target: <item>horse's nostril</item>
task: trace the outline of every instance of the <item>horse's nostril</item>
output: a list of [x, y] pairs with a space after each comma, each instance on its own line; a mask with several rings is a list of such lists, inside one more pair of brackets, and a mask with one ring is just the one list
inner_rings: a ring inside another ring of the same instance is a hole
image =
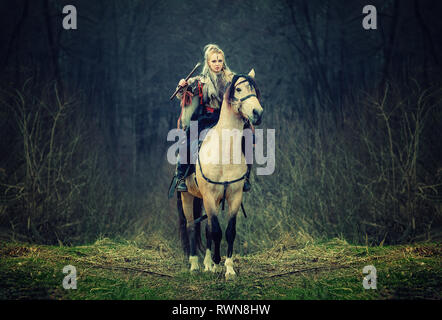
[[263, 111], [259, 112], [258, 110], [254, 109], [253, 112], [254, 118], [257, 119], [261, 119]]

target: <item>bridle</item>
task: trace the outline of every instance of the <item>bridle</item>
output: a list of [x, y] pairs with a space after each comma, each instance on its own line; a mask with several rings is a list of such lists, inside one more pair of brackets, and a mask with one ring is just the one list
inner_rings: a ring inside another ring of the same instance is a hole
[[[238, 108], [238, 111], [242, 118], [246, 120], [246, 122], [249, 122], [249, 118], [245, 117], [241, 110], [242, 106], [242, 102], [243, 102], [250, 98], [255, 97], [259, 100], [260, 95], [255, 82], [250, 76], [243, 74], [238, 74], [233, 77], [231, 85], [229, 89], [229, 102], [231, 105], [235, 105], [240, 104]], [[234, 96], [236, 87], [244, 82], [248, 82], [251, 87], [255, 89], [256, 94], [254, 93], [248, 95], [244, 97], [239, 99]], [[238, 83], [235, 82], [237, 82], [239, 78], [245, 78], [245, 80], [243, 80]], [[235, 101], [232, 104], [231, 101]]]
[[[251, 94], [247, 95], [247, 96], [240, 99], [237, 98], [233, 96], [232, 100], [234, 101], [238, 101], [242, 102], [252, 97], [256, 97], [258, 98], [256, 94]], [[245, 82], [249, 82], [249, 80], [245, 79], [247, 80], [244, 80], [235, 85], [234, 88], [235, 90], [236, 86], [237, 86]]]

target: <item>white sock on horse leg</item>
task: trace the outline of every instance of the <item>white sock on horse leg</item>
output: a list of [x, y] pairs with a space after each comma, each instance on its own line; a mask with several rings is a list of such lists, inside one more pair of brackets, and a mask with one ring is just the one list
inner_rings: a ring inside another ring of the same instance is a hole
[[226, 268], [226, 277], [233, 276], [237, 275], [236, 274], [233, 268], [233, 259], [231, 258], [226, 258], [225, 264]]
[[189, 256], [189, 261], [191, 265], [190, 270], [191, 271], [195, 271], [199, 269], [198, 258], [198, 256]]
[[213, 263], [211, 255], [211, 251], [210, 249], [206, 249], [206, 252], [204, 260], [204, 264], [205, 268], [204, 271], [211, 271], [213, 267]]
[[208, 271], [217, 272], [221, 270], [221, 268], [219, 264], [215, 264], [212, 259], [211, 252], [211, 250], [207, 249], [206, 250], [206, 254], [204, 259], [204, 263], [205, 267], [204, 271]]

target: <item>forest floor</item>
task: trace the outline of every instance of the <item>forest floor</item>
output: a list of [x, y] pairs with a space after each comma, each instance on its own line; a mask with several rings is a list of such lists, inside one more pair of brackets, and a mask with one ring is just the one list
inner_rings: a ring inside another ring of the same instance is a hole
[[[188, 272], [188, 263], [177, 249], [173, 249], [163, 238], [143, 242], [102, 239], [91, 245], [69, 247], [65, 246], [49, 246], [9, 242], [0, 243], [0, 299], [60, 299], [64, 300], [127, 299], [185, 299], [228, 299], [258, 300], [265, 299], [331, 299], [335, 300], [412, 299], [442, 299], [442, 243], [418, 243], [409, 245], [369, 247], [352, 245], [338, 239], [300, 245], [293, 242], [283, 240], [267, 251], [233, 257], [237, 276], [235, 280], [225, 280], [224, 273]], [[376, 289], [363, 289], [363, 268], [368, 265], [375, 266], [377, 273]], [[65, 290], [62, 284], [66, 275], [62, 268], [69, 264], [76, 268], [77, 289]]]

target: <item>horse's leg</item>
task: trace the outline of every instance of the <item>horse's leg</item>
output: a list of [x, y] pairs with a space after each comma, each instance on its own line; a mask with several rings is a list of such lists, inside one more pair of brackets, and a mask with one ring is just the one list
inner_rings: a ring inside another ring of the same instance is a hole
[[236, 223], [237, 213], [239, 209], [240, 203], [241, 205], [242, 196], [235, 196], [229, 203], [229, 218], [228, 225], [226, 229], [226, 237], [228, 244], [226, 262], [225, 260], [226, 271], [225, 276], [227, 280], [235, 278], [236, 274], [233, 268], [233, 260], [232, 258], [234, 241], [236, 236]]
[[189, 253], [189, 263], [191, 264], [190, 271], [195, 271], [199, 269], [199, 265], [198, 260], [196, 244], [196, 234], [193, 211], [193, 202], [194, 198], [191, 194], [187, 192], [181, 193], [183, 206], [183, 210], [187, 221], [187, 232], [188, 232], [190, 248]]
[[[206, 228], [208, 245], [210, 240], [210, 249], [211, 245], [212, 239], [214, 243], [214, 251], [212, 259], [214, 265], [212, 265], [212, 271], [215, 272], [221, 269], [219, 265], [221, 259], [220, 254], [220, 244], [222, 237], [222, 233], [217, 216], [217, 208], [214, 199], [211, 197], [204, 197], [204, 205], [208, 219], [208, 227]], [[210, 252], [206, 251], [206, 255], [205, 262], [207, 261], [210, 266], [209, 259], [207, 255], [208, 253], [210, 258]]]
[[211, 255], [212, 239], [211, 233], [209, 225], [210, 224], [206, 224], [206, 252], [204, 260], [204, 264], [205, 268], [204, 271], [212, 271], [213, 269], [213, 263]]
[[225, 263], [226, 269], [226, 274], [225, 272], [226, 279], [233, 278], [237, 275], [236, 274], [233, 268], [233, 261], [232, 257], [233, 251], [233, 246], [236, 234], [236, 214], [229, 218], [228, 225], [226, 231], [226, 237], [228, 244], [227, 255]]
[[219, 224], [218, 218], [216, 214], [215, 214], [210, 218], [211, 230], [211, 235], [214, 242], [214, 251], [212, 259], [214, 263], [213, 271], [215, 272], [221, 269], [219, 265], [221, 259], [220, 254], [220, 245], [222, 238], [222, 231]]

